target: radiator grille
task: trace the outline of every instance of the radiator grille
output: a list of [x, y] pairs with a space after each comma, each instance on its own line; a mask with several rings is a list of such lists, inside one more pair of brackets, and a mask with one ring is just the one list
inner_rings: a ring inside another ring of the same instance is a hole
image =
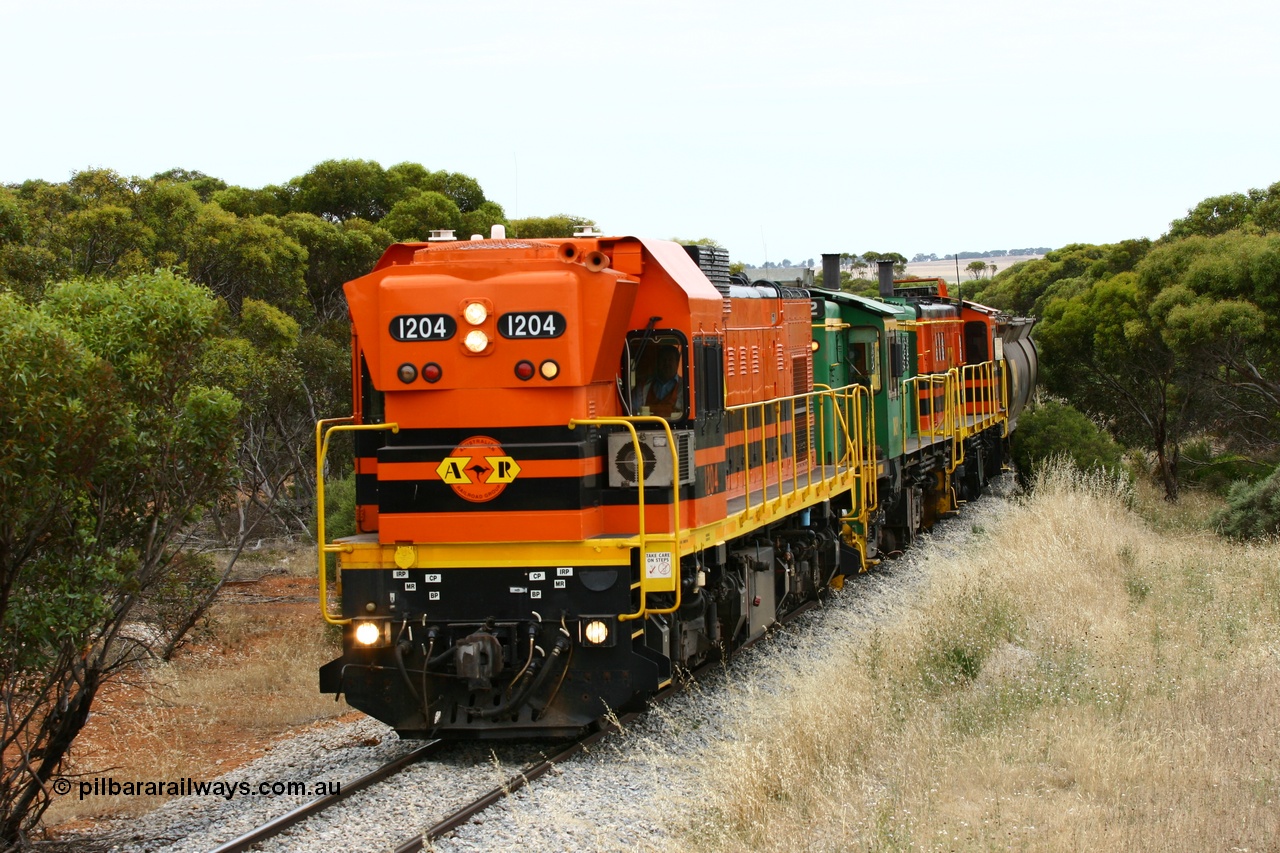
[[729, 266], [729, 255], [728, 248], [698, 245], [683, 245], [685, 250], [720, 293], [727, 298], [729, 294], [730, 281]]
[[[812, 425], [809, 408], [809, 398], [797, 396], [794, 410], [793, 431], [797, 458], [808, 458]], [[811, 354], [792, 357], [793, 383], [793, 395], [806, 395], [811, 389], [810, 383], [811, 375]]]

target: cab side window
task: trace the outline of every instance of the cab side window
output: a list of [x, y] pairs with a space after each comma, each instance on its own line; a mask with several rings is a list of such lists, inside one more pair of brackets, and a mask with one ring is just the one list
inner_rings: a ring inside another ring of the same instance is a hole
[[855, 330], [849, 343], [846, 357], [851, 371], [852, 380], [869, 387], [873, 392], [878, 392], [881, 387], [880, 343], [878, 335], [874, 329], [864, 329], [860, 328]]
[[682, 338], [670, 333], [636, 333], [629, 336], [624, 357], [627, 363], [624, 367], [632, 415], [656, 415], [671, 421], [681, 420], [686, 417], [688, 405], [687, 380], [687, 349]]

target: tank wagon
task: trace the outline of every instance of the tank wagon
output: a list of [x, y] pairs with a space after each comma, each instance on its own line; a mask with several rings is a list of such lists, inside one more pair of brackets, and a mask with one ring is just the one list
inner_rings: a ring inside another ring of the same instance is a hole
[[[492, 238], [393, 245], [369, 274], [345, 285], [352, 322], [353, 414], [316, 425], [321, 605], [324, 620], [343, 628], [343, 655], [320, 670], [320, 687], [411, 737], [483, 738], [573, 735], [612, 710], [630, 708], [670, 683], [677, 670], [732, 651], [764, 633], [779, 617], [908, 545], [916, 534], [978, 492], [1007, 459], [1009, 436], [1036, 380], [1030, 321], [950, 298], [943, 282], [897, 282], [883, 271], [879, 299], [730, 278], [725, 250], [587, 233], [572, 238], [521, 240]], [[331, 442], [347, 432], [355, 443], [357, 535], [329, 542], [323, 531], [325, 462]], [[331, 597], [325, 564], [327, 553], [338, 554], [337, 590]]]

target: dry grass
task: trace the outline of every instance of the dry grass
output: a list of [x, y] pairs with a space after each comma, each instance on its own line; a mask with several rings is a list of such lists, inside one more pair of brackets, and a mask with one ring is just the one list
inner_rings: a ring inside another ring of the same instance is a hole
[[1214, 513], [1225, 506], [1225, 500], [1210, 492], [1188, 487], [1181, 489], [1177, 503], [1171, 503], [1165, 500], [1163, 487], [1159, 485], [1154, 477], [1139, 477], [1135, 483], [1131, 503], [1133, 509], [1148, 525], [1158, 531], [1184, 531], [1213, 530], [1211, 519]]
[[227, 661], [209, 667], [193, 660], [170, 668], [165, 702], [174, 706], [191, 708], [209, 725], [227, 724], [262, 731], [273, 731], [332, 715], [339, 709], [331, 697], [318, 694], [317, 669], [340, 653], [340, 649], [320, 624], [297, 630], [282, 642], [279, 635], [261, 622], [245, 624], [249, 619], [242, 610], [227, 618], [228, 629], [241, 639]]
[[1280, 545], [1233, 546], [1164, 515], [1158, 530], [1127, 508], [1143, 502], [1122, 485], [1058, 470], [1044, 474], [1033, 496], [1016, 505], [959, 556], [935, 555], [934, 583], [901, 619], [866, 636], [831, 644], [823, 658], [796, 675], [792, 691], [754, 703], [741, 721], [742, 739], [707, 758], [706, 786], [711, 818], [692, 824], [680, 843], [690, 850], [1276, 850], [1280, 829]]
[[[106, 687], [72, 756], [68, 777], [175, 782], [182, 779], [211, 780], [260, 755], [273, 740], [301, 726], [348, 712], [350, 707], [318, 693], [316, 669], [340, 652], [335, 638], [323, 628], [315, 603], [298, 600], [314, 593], [314, 582], [278, 574], [250, 588], [256, 591], [237, 602], [235, 591], [215, 611], [196, 645], [170, 663], [157, 663], [129, 674], [126, 682]], [[47, 827], [95, 816], [139, 815], [160, 805], [167, 797], [89, 797], [81, 801], [74, 795], [57, 798], [45, 817]]]

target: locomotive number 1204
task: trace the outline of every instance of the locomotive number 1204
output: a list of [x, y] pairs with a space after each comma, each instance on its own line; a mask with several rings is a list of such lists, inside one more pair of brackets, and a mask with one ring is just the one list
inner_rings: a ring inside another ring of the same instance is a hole
[[516, 312], [503, 314], [499, 319], [498, 330], [504, 338], [557, 338], [565, 332], [565, 318], [559, 312], [546, 311], [544, 312]]
[[457, 329], [457, 324], [453, 317], [445, 314], [423, 314], [419, 315], [398, 315], [392, 318], [389, 329], [391, 337], [395, 340], [403, 342], [441, 340], [447, 340], [453, 337]]

